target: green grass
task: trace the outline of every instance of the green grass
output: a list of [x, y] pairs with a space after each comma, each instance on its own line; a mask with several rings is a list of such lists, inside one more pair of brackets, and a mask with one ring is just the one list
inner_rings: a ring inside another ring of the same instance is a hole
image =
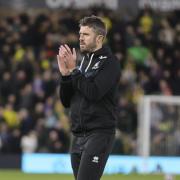
[[[47, 180], [74, 180], [72, 175], [53, 174], [26, 174], [19, 171], [1, 170], [0, 171], [0, 180], [40, 180], [38, 179]], [[132, 174], [130, 175], [105, 175], [100, 179], [103, 180], [164, 180], [164, 175], [140, 175]], [[180, 180], [180, 176], [177, 176], [173, 179], [177, 180]]]

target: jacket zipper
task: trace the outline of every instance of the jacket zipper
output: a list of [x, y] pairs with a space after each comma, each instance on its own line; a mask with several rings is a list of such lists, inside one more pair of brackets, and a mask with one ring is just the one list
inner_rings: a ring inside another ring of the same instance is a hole
[[[80, 102], [79, 109], [79, 111], [80, 123], [83, 134], [84, 138], [86, 134], [85, 132], [85, 129], [83, 125], [83, 122], [81, 114], [81, 108], [83, 101], [83, 97]], [[86, 73], [87, 71], [90, 66], [91, 65], [94, 54], [95, 53], [93, 53], [90, 58], [89, 62], [85, 70]], [[84, 56], [79, 69], [81, 70], [83, 65], [84, 59], [85, 58]]]

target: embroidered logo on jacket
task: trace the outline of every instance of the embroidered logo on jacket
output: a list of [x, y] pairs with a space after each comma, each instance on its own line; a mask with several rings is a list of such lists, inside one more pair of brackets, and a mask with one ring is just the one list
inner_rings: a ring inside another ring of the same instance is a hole
[[92, 162], [97, 163], [99, 162], [99, 157], [98, 156], [94, 156]]
[[99, 62], [98, 60], [97, 64], [96, 62], [92, 68], [93, 69], [98, 69], [99, 67], [100, 60]]
[[106, 59], [108, 57], [106, 56], [102, 56], [102, 55], [98, 58], [101, 59]]

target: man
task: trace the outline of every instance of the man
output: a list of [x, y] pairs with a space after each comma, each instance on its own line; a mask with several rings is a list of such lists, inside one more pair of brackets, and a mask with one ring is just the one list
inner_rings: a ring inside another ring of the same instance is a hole
[[71, 149], [71, 162], [74, 175], [76, 180], [99, 180], [103, 173], [104, 168], [113, 145], [115, 130], [115, 117], [116, 97], [118, 84], [120, 73], [120, 68], [119, 64], [109, 49], [103, 46], [103, 42], [106, 36], [106, 27], [102, 20], [99, 17], [93, 16], [83, 18], [80, 22], [80, 29], [79, 33], [80, 49], [83, 55], [80, 65], [76, 67], [76, 53], [75, 49], [71, 50], [68, 45], [61, 45], [57, 56], [59, 69], [62, 75], [60, 87], [60, 96], [62, 103], [65, 107], [70, 107], [71, 127], [73, 134], [73, 139]]

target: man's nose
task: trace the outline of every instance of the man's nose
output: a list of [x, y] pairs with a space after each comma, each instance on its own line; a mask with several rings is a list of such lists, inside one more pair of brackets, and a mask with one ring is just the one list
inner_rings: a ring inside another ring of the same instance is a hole
[[85, 38], [81, 35], [80, 37], [79, 37], [80, 42], [81, 41]]

